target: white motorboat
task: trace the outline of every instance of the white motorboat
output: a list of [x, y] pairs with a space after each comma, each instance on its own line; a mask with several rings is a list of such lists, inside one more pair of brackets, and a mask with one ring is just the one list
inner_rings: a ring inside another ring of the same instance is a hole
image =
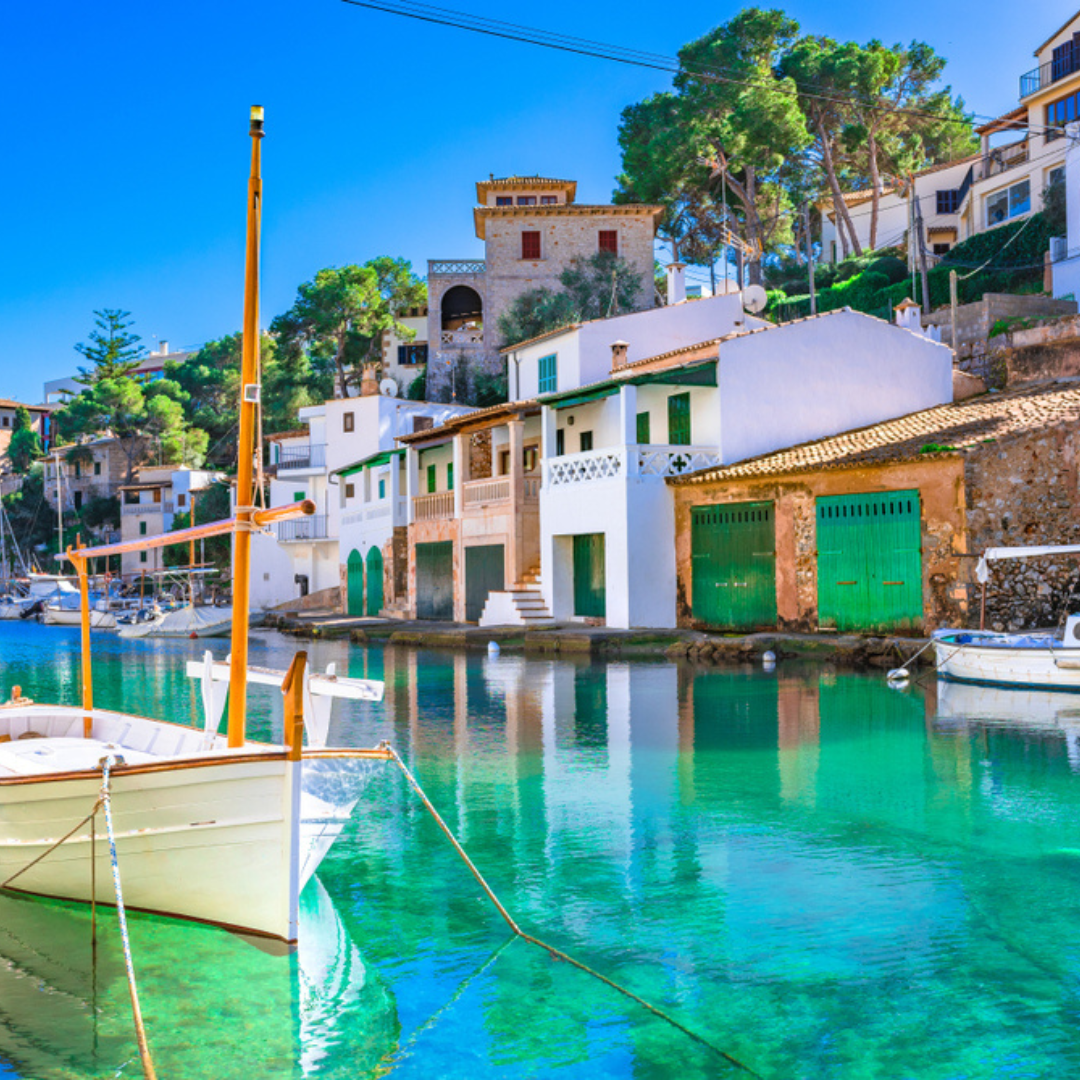
[[[1062, 631], [1011, 633], [980, 630], [940, 629], [932, 635], [938, 676], [961, 682], [1052, 690], [1080, 690], [1080, 615], [1070, 615]], [[1047, 557], [1080, 554], [1080, 545], [1056, 545], [1050, 546], [987, 549], [976, 568], [976, 576], [985, 590], [991, 561], [1002, 559]]]
[[[374, 762], [394, 759], [391, 749], [326, 749], [329, 709], [332, 699], [381, 700], [383, 684], [307, 673], [305, 653], [298, 653], [286, 674], [247, 669], [251, 533], [272, 523], [313, 514], [316, 506], [308, 500], [259, 511], [254, 506], [255, 427], [259, 397], [257, 278], [262, 191], [259, 173], [262, 109], [252, 111], [252, 169], [248, 187], [247, 280], [243, 324], [235, 517], [226, 520], [93, 548], [69, 548], [64, 557], [75, 567], [81, 601], [81, 701], [77, 707], [33, 704], [17, 698], [0, 708], [0, 884], [34, 894], [78, 901], [90, 900], [96, 873], [96, 898], [107, 902], [113, 894], [107, 845], [98, 842], [105, 796], [115, 823], [115, 848], [127, 907], [214, 923], [291, 942], [297, 941], [299, 892], [343, 827]], [[91, 611], [88, 572], [93, 560], [232, 534], [234, 551], [233, 612], [230, 663], [214, 664], [208, 657], [191, 672], [201, 679], [205, 721], [202, 730], [174, 723], [167, 703], [159, 720], [95, 709], [90, 646]], [[273, 681], [285, 694], [285, 725], [282, 743], [254, 743], [246, 735], [247, 683]], [[228, 696], [227, 735], [217, 733]]]
[[[79, 626], [81, 622], [81, 607], [77, 592], [74, 597], [64, 596], [44, 603], [41, 620], [44, 625], [69, 626]], [[116, 629], [117, 624], [116, 616], [112, 611], [95, 606], [90, 610], [90, 626], [94, 629]]]
[[232, 625], [232, 609], [228, 607], [200, 607], [186, 605], [173, 610], [158, 610], [147, 617], [137, 619], [121, 627], [120, 636], [127, 638], [151, 637], [166, 638], [196, 638], [229, 636]]

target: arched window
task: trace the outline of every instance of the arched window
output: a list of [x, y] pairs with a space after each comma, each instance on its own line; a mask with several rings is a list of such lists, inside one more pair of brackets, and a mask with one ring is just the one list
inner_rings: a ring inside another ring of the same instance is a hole
[[441, 303], [441, 325], [443, 330], [483, 329], [482, 300], [478, 293], [467, 285], [454, 285], [443, 295]]

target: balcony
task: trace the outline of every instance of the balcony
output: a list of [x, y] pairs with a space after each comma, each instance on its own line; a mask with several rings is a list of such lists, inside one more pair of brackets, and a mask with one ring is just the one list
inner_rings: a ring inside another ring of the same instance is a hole
[[454, 518], [455, 500], [453, 490], [422, 495], [414, 497], [413, 517], [415, 522]]
[[330, 539], [328, 535], [326, 515], [314, 515], [301, 518], [280, 522], [275, 525], [276, 536], [278, 541], [282, 543], [295, 542], [307, 542]]
[[681, 475], [720, 464], [720, 454], [715, 448], [703, 446], [630, 445], [590, 451], [553, 458], [543, 462], [547, 487], [551, 489], [594, 481], [630, 477], [652, 477], [661, 479], [668, 476]]
[[1025, 164], [1029, 161], [1029, 142], [1025, 140], [993, 149], [973, 166], [974, 170], [973, 180], [978, 181], [988, 179], [1006, 172]]
[[153, 502], [125, 504], [121, 505], [121, 515], [126, 516], [134, 516], [160, 513], [169, 514], [174, 513], [174, 503], [167, 500], [162, 502]]
[[1021, 100], [1046, 88], [1080, 70], [1080, 51], [1067, 54], [1045, 63], [1020, 77], [1020, 89], [1019, 96]]
[[278, 472], [317, 469], [325, 468], [326, 452], [326, 444], [296, 443], [282, 445], [279, 450], [279, 456], [276, 464]]
[[[465, 482], [463, 490], [463, 504], [465, 512], [482, 512], [489, 507], [498, 507], [510, 504], [512, 500], [511, 476], [506, 475]], [[538, 500], [541, 480], [538, 476], [530, 475], [523, 478], [523, 497], [526, 502]]]
[[428, 265], [429, 276], [483, 275], [486, 271], [486, 264], [484, 260], [429, 260]]

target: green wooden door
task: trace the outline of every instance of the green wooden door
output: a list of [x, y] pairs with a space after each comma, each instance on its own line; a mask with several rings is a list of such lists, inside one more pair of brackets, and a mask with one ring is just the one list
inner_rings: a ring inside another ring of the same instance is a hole
[[771, 501], [693, 507], [691, 513], [692, 614], [695, 621], [704, 625], [742, 630], [775, 627], [777, 622], [775, 562], [775, 512]]
[[366, 592], [366, 612], [368, 616], [378, 616], [384, 605], [383, 557], [381, 550], [374, 544], [368, 551], [366, 562], [367, 587]]
[[501, 591], [505, 588], [505, 557], [504, 546], [500, 544], [469, 547], [465, 549], [465, 557], [466, 621], [478, 622], [490, 592]]
[[888, 630], [921, 628], [923, 613], [920, 502], [917, 489], [894, 492], [825, 497], [817, 499], [818, 605], [820, 626], [842, 630]]
[[347, 614], [351, 616], [362, 616], [364, 612], [364, 565], [362, 557], [358, 551], [354, 549], [350, 553], [347, 559]]
[[415, 548], [416, 567], [417, 617], [421, 619], [440, 620], [453, 620], [453, 541], [417, 544]]
[[670, 396], [667, 401], [668, 413], [668, 445], [691, 445], [691, 433], [690, 394], [686, 392]]
[[606, 614], [605, 559], [605, 538], [603, 534], [586, 534], [573, 536], [574, 610], [575, 616], [605, 618]]

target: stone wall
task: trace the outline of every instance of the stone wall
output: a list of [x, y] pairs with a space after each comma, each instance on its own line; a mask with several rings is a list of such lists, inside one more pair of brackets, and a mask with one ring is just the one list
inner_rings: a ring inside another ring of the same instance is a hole
[[1004, 369], [1006, 381], [1009, 386], [1080, 376], [1080, 316], [1072, 315], [1030, 328], [1017, 330], [994, 338], [991, 342], [999, 365]]
[[[1080, 543], [1080, 515], [1077, 504], [1077, 470], [1080, 459], [1080, 431], [1064, 425], [1033, 435], [1017, 438], [969, 456], [966, 466], [968, 549], [977, 554], [988, 547]], [[1056, 625], [1069, 594], [1070, 584], [1080, 566], [1080, 557], [993, 561], [987, 590], [986, 625], [994, 630], [1017, 630]], [[972, 583], [973, 626], [978, 624], [978, 587]]]
[[[981, 301], [957, 306], [957, 343], [955, 349], [957, 363], [964, 370], [983, 378], [990, 379], [994, 378], [992, 340], [989, 336], [993, 325], [1000, 319], [1019, 317], [1037, 318], [1077, 314], [1077, 305], [1074, 301], [1056, 300], [1045, 296], [1026, 294], [1021, 295], [986, 293]], [[922, 318], [923, 325], [940, 327], [942, 343], [952, 346], [951, 310], [947, 305]]]

